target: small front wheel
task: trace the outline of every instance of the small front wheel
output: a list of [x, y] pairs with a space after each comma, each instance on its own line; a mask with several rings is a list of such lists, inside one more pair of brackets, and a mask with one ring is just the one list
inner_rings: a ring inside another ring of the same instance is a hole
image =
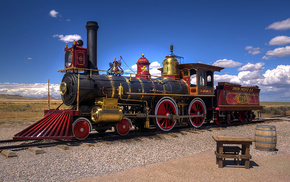
[[81, 117], [79, 118], [74, 121], [72, 126], [73, 134], [77, 139], [82, 140], [86, 139], [88, 136], [91, 130], [91, 124], [90, 122], [87, 118]]
[[132, 125], [130, 119], [126, 118], [123, 118], [121, 121], [116, 124], [115, 129], [115, 130], [119, 135], [124, 136], [128, 134], [130, 129]]

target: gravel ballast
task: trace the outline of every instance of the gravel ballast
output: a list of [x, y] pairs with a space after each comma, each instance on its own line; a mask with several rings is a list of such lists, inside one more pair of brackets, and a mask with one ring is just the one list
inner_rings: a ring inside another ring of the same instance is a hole
[[[179, 133], [169, 133], [159, 134], [152, 137], [137, 137], [130, 139], [119, 140], [93, 143], [93, 145], [86, 145], [70, 146], [68, 150], [64, 150], [57, 147], [44, 148], [45, 152], [44, 154], [35, 155], [27, 150], [23, 150], [15, 151], [18, 157], [8, 158], [0, 155], [0, 181], [67, 181], [80, 179], [88, 177], [98, 176], [109, 173], [113, 173], [140, 166], [145, 166], [150, 164], [162, 162], [208, 151], [214, 151], [216, 147], [216, 143], [212, 138], [213, 135], [240, 136], [249, 137], [254, 139], [256, 125], [266, 124], [276, 126], [277, 136], [277, 151], [273, 152], [255, 150], [255, 142], [251, 147], [252, 161], [256, 157], [277, 155], [290, 154], [290, 121], [274, 121], [272, 122], [225, 127], [213, 128], [209, 130], [195, 131], [191, 130], [192, 132], [183, 131]], [[11, 139], [13, 135], [22, 129], [21, 127], [10, 128], [6, 126], [0, 128], [0, 140]]]

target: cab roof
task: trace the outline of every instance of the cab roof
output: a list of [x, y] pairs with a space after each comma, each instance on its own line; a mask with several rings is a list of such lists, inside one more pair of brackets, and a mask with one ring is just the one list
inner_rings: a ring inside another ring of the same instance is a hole
[[[185, 64], [179, 64], [178, 67], [180, 70], [187, 68], [188, 69], [193, 69], [191, 68], [197, 69], [201, 69], [210, 71], [214, 72], [215, 71], [221, 72], [220, 71], [225, 68], [221, 67], [206, 64], [198, 63], [187, 63]], [[163, 68], [159, 68], [158, 71], [159, 69], [162, 73], [163, 72]]]

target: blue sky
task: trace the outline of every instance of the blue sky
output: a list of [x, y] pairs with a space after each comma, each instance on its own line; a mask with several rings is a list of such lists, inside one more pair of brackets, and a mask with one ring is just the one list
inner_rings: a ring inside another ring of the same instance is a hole
[[[198, 62], [225, 67], [226, 68], [215, 76], [215, 81], [226, 81], [238, 83], [245, 85], [258, 85], [261, 89], [261, 101], [290, 101], [290, 67], [289, 63], [290, 57], [290, 1], [284, 0], [266, 1], [251, 1], [245, 0], [239, 1], [193, 0], [123, 0], [63, 1], [25, 0], [0, 0], [1, 43], [0, 56], [1, 69], [0, 76], [0, 94], [15, 94], [33, 97], [45, 96], [47, 91], [46, 84], [48, 78], [52, 84], [52, 96], [59, 97], [58, 87], [63, 75], [56, 71], [64, 68], [64, 49], [66, 42], [70, 48], [74, 38], [81, 37], [86, 48], [86, 31], [85, 26], [87, 21], [97, 21], [99, 25], [98, 38], [98, 69], [108, 70], [109, 62], [121, 56], [131, 68], [143, 54], [151, 63], [152, 73], [156, 73], [156, 69], [169, 53], [169, 45], [174, 44], [174, 54], [184, 57], [184, 63]], [[126, 65], [122, 64], [124, 70], [129, 70]]]

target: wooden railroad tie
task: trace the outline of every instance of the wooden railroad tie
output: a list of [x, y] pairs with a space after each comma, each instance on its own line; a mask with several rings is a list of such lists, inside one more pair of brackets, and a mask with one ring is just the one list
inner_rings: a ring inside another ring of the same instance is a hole
[[16, 153], [12, 151], [6, 150], [4, 150], [0, 153], [7, 158], [16, 157], [17, 157]]

